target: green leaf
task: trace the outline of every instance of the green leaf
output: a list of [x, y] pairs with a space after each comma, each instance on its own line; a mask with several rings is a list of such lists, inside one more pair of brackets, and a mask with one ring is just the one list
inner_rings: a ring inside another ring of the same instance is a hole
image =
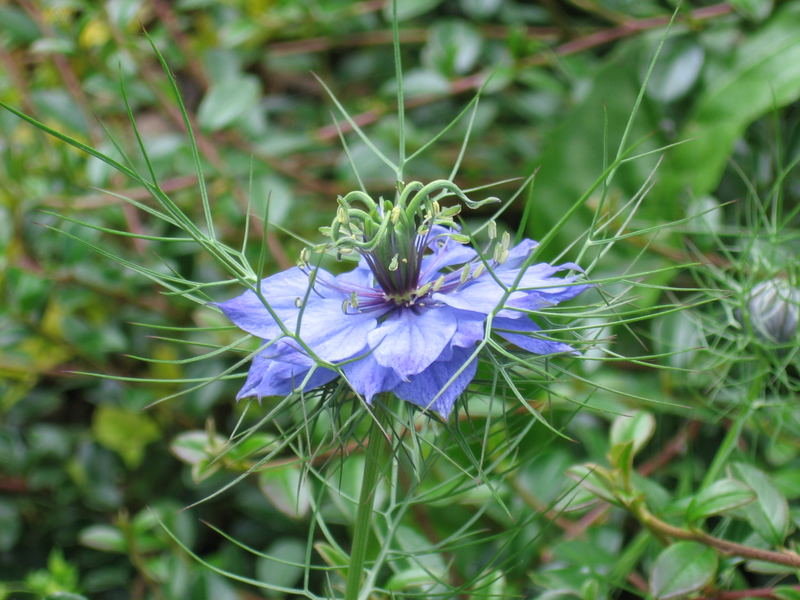
[[[291, 587], [297, 582], [304, 570], [299, 564], [304, 564], [306, 560], [306, 544], [298, 539], [288, 538], [283, 538], [274, 542], [264, 553], [274, 558], [260, 557], [256, 563], [256, 575], [261, 582], [280, 587]], [[287, 563], [299, 563], [297, 564], [285, 564]]]
[[437, 582], [437, 578], [429, 572], [421, 567], [414, 567], [402, 570], [395, 573], [389, 580], [386, 585], [386, 589], [392, 591], [400, 591], [416, 587], [429, 586]]
[[430, 30], [427, 44], [423, 50], [423, 59], [427, 65], [448, 76], [463, 74], [469, 72], [474, 66], [482, 48], [482, 38], [478, 30], [466, 22], [455, 20], [436, 23]]
[[[397, 0], [397, 15], [398, 21], [410, 19], [430, 11], [440, 4], [443, 0]], [[392, 20], [393, 10], [392, 2], [386, 2], [384, 9], [384, 16], [387, 21]]]
[[491, 17], [500, 7], [503, 3], [503, 0], [460, 0], [461, 9], [470, 17], [474, 19], [481, 19]]
[[687, 517], [689, 521], [697, 521], [713, 515], [717, 515], [750, 503], [755, 500], [756, 496], [755, 492], [745, 484], [733, 479], [723, 479], [715, 482], [705, 489], [699, 492], [692, 500], [687, 510]]
[[751, 488], [756, 493], [756, 502], [743, 510], [748, 521], [758, 534], [768, 542], [775, 545], [782, 545], [789, 529], [789, 509], [787, 500], [765, 473], [755, 467], [738, 461], [731, 466], [732, 475], [737, 479]]
[[2, 5], [0, 8], [0, 30], [4, 35], [13, 45], [29, 43], [37, 39], [40, 35], [40, 31], [38, 27], [25, 13], [18, 9], [13, 7]]
[[716, 572], [718, 560], [715, 551], [699, 543], [690, 541], [681, 541], [670, 546], [660, 553], [655, 562], [650, 578], [650, 592], [656, 600], [665, 600], [684, 597], [691, 593], [699, 590], [713, 581]]
[[800, 600], [800, 590], [790, 586], [782, 586], [774, 588], [773, 593], [775, 597], [779, 600]]
[[211, 448], [223, 448], [225, 445], [225, 440], [222, 436], [217, 435], [211, 440], [208, 432], [200, 430], [195, 430], [182, 433], [175, 437], [170, 446], [170, 451], [180, 460], [188, 464], [193, 465], [197, 464], [213, 455]]
[[79, 535], [79, 542], [85, 546], [101, 551], [126, 553], [128, 544], [123, 534], [118, 528], [108, 525], [92, 525], [82, 530]]
[[655, 430], [655, 419], [651, 413], [643, 411], [637, 411], [630, 415], [620, 415], [613, 422], [610, 433], [610, 441], [612, 448], [617, 445], [631, 442], [633, 447], [634, 454], [639, 452], [649, 440], [652, 436]]
[[22, 523], [17, 505], [8, 500], [0, 498], [0, 552], [7, 552], [15, 545], [20, 535]]
[[211, 86], [200, 104], [198, 111], [198, 122], [202, 128], [212, 131], [221, 129], [231, 124], [251, 109], [257, 105], [261, 92], [259, 83], [254, 77], [242, 76], [224, 80]]
[[771, 110], [796, 101], [800, 95], [800, 46], [797, 42], [797, 33], [800, 29], [800, 4], [788, 2], [760, 31], [748, 37], [738, 46], [730, 66], [718, 72], [705, 86], [680, 134], [681, 139], [691, 140], [669, 152], [661, 173], [662, 183], [655, 188], [659, 201], [670, 201], [688, 189], [695, 197], [711, 193], [717, 185], [736, 141], [752, 121]]
[[704, 61], [705, 54], [703, 48], [690, 37], [684, 38], [674, 38], [666, 42], [652, 73], [647, 86], [647, 93], [649, 97], [662, 102], [671, 102], [679, 99], [686, 95], [695, 84], [700, 74]]
[[609, 470], [594, 464], [587, 463], [583, 465], [578, 465], [571, 467], [567, 470], [567, 476], [579, 483], [580, 486], [602, 499], [614, 504], [620, 504], [616, 496], [614, 481]]
[[139, 466], [144, 455], [144, 449], [150, 443], [158, 439], [160, 432], [156, 423], [149, 417], [141, 413], [135, 412], [112, 406], [102, 405], [95, 410], [92, 422], [92, 431], [98, 443], [118, 453], [129, 468], [135, 468]]
[[301, 471], [299, 465], [287, 465], [279, 468], [273, 468], [261, 472], [258, 477], [259, 487], [262, 492], [271, 502], [276, 509], [288, 516], [296, 519], [301, 518], [307, 514], [310, 508], [310, 498], [311, 490], [308, 480], [301, 477]]
[[774, 4], [773, 0], [731, 0], [730, 5], [740, 14], [746, 18], [753, 21], [762, 21], [770, 15], [773, 9]]

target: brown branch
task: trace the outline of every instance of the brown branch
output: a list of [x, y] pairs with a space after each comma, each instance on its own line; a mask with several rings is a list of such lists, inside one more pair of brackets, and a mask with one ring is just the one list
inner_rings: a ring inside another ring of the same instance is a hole
[[643, 525], [661, 537], [669, 537], [682, 540], [698, 542], [715, 549], [724, 554], [737, 556], [749, 559], [774, 563], [791, 567], [796, 569], [800, 568], [800, 555], [788, 550], [774, 551], [752, 547], [712, 536], [704, 532], [685, 529], [677, 527], [659, 519], [647, 511], [642, 505], [631, 511]]
[[[182, 130], [186, 131], [186, 125], [181, 112], [174, 102], [164, 94], [160, 87], [160, 78], [147, 63], [142, 63], [141, 72], [145, 81], [156, 96], [160, 103], [176, 126]], [[219, 173], [226, 173], [227, 169], [216, 146], [201, 130], [192, 114], [187, 110], [187, 117], [200, 153]], [[272, 231], [267, 231], [266, 242], [271, 254], [279, 268], [284, 269], [292, 265], [282, 246]], [[234, 177], [232, 181], [234, 194], [242, 206], [248, 206], [247, 196], [238, 181]], [[132, 50], [131, 45], [127, 44], [114, 24], [109, 20], [109, 26], [116, 41], [120, 47], [126, 47]]]
[[[365, 47], [387, 45], [393, 42], [392, 30], [382, 30], [356, 33], [340, 38], [335, 38], [324, 36], [295, 40], [269, 43], [267, 49], [271, 55], [276, 56], [323, 52], [339, 48]], [[400, 31], [400, 44], [421, 44], [427, 42], [429, 35], [429, 30], [424, 28], [408, 28]], [[559, 29], [551, 27], [526, 27], [522, 34], [529, 39], [551, 41], [559, 36]], [[482, 36], [489, 39], [505, 39], [512, 33], [512, 29], [504, 26], [487, 25], [480, 28]]]
[[[607, 44], [618, 39], [667, 25], [670, 20], [669, 16], [644, 19], [633, 20], [621, 26], [609, 28], [588, 34], [550, 49], [541, 51], [521, 62], [520, 66], [532, 66], [549, 64], [554, 58], [573, 54]], [[407, 108], [413, 108], [431, 103], [442, 98], [478, 88], [486, 78], [485, 74], [480, 73], [454, 80], [450, 85], [450, 89], [447, 94], [439, 95], [423, 96], [411, 99], [406, 104]], [[733, 9], [727, 2], [693, 10], [685, 17], [678, 19], [684, 22], [695, 23], [720, 17], [732, 13]], [[385, 110], [374, 109], [352, 117], [359, 126], [367, 125], [376, 121], [384, 114]], [[338, 135], [336, 125], [320, 127], [315, 134], [317, 139], [325, 141], [336, 139]], [[346, 121], [338, 125], [344, 133], [352, 130], [350, 124]]]
[[638, 472], [643, 476], [647, 477], [670, 462], [677, 456], [686, 450], [689, 442], [693, 440], [698, 434], [702, 424], [696, 420], [690, 420], [686, 427], [681, 429], [663, 448], [657, 455], [647, 461], [638, 468]]
[[[748, 598], [765, 598], [777, 600], [780, 598], [774, 588], [751, 588], [753, 589], [729, 591], [719, 591], [712, 595], [708, 595], [697, 598], [697, 600], [744, 600]], [[789, 589], [800, 590], [800, 585], [793, 585]]]

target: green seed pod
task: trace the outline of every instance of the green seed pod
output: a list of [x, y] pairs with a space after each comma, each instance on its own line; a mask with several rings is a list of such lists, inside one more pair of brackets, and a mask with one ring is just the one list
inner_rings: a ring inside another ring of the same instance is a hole
[[750, 320], [756, 333], [761, 337], [776, 343], [787, 343], [796, 337], [800, 312], [800, 289], [795, 288], [786, 279], [774, 278], [762, 282], [753, 287], [750, 292], [747, 306], [749, 310]]

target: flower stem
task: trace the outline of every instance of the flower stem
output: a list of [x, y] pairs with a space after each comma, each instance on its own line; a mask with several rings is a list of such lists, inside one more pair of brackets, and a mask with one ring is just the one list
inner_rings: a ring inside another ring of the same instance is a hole
[[356, 517], [352, 547], [346, 582], [345, 600], [358, 600], [368, 544], [370, 540], [370, 529], [373, 517], [373, 509], [377, 485], [380, 479], [385, 454], [386, 444], [385, 434], [382, 425], [385, 420], [385, 410], [380, 401], [376, 401], [373, 410], [371, 427], [368, 436], [365, 451], [365, 462], [360, 494]]

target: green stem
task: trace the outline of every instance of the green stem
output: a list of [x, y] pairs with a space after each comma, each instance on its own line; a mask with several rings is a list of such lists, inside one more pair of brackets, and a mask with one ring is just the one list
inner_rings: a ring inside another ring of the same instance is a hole
[[358, 600], [367, 550], [369, 544], [375, 494], [383, 466], [386, 443], [382, 422], [384, 422], [385, 410], [380, 404], [380, 400], [376, 400], [372, 416], [372, 421], [365, 450], [365, 463], [357, 512], [351, 554], [346, 583], [345, 600]]

